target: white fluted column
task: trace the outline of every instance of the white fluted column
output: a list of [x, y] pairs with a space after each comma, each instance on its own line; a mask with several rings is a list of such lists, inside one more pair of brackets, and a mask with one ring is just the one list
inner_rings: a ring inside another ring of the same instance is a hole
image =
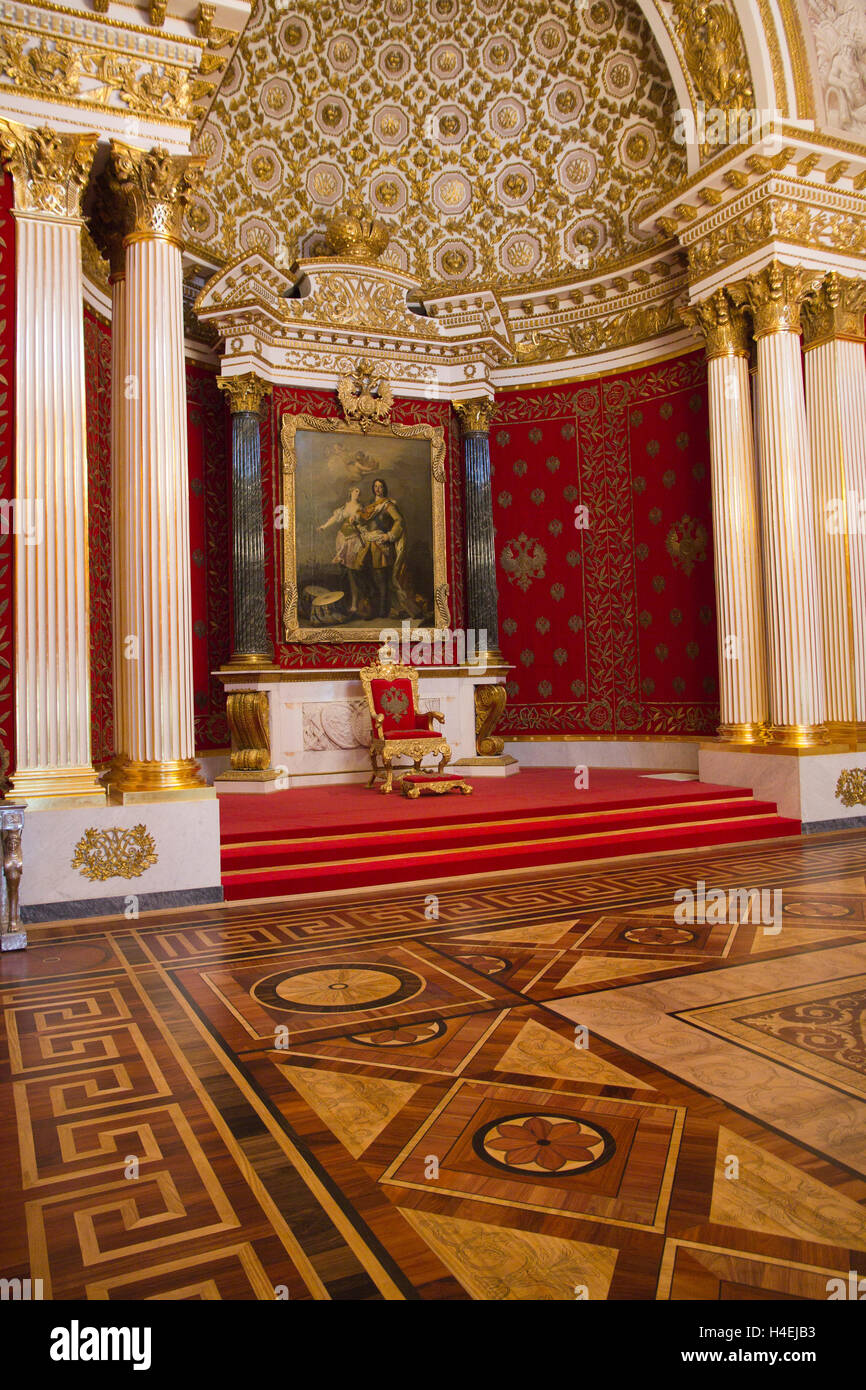
[[14, 507], [15, 617], [16, 769], [13, 790], [32, 806], [72, 799], [100, 802], [106, 798], [91, 763], [91, 737], [87, 472], [79, 198], [88, 178], [98, 136], [62, 134], [1, 121], [0, 146], [14, 180], [16, 232], [16, 426]]
[[856, 734], [866, 723], [866, 478], [866, 356], [864, 352], [864, 311], [866, 307], [866, 280], [852, 282], [831, 271], [824, 279], [819, 295], [804, 308], [806, 398], [811, 437], [819, 581], [823, 619], [823, 651], [828, 727], [833, 735]]
[[826, 712], [810, 443], [806, 415], [800, 343], [800, 309], [814, 277], [774, 259], [765, 269], [747, 280], [744, 289], [753, 314], [758, 353], [758, 402], [765, 598], [768, 638], [768, 678], [771, 716], [770, 741], [798, 748], [827, 742]]
[[724, 289], [683, 312], [684, 319], [704, 336], [708, 364], [715, 577], [719, 654], [721, 720], [720, 737], [750, 744], [764, 739], [768, 708], [759, 521], [749, 367], [748, 328], [743, 314]]
[[123, 430], [116, 475], [117, 501], [116, 553], [119, 686], [117, 757], [111, 779], [112, 794], [185, 792], [204, 785], [194, 754], [190, 557], [186, 401], [183, 335], [180, 217], [196, 163], [160, 150], [146, 152], [112, 142], [106, 188], [130, 229], [125, 238], [126, 257], [123, 317]]

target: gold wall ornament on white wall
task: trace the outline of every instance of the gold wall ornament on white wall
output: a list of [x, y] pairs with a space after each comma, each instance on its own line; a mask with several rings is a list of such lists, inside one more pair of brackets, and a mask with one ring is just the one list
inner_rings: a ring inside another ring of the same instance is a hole
[[365, 433], [372, 423], [385, 424], [389, 419], [394, 401], [393, 391], [385, 371], [377, 371], [374, 363], [367, 359], [360, 359], [353, 374], [342, 374], [338, 380], [337, 393], [346, 421], [356, 421]]
[[130, 828], [113, 827], [100, 830], [94, 827], [87, 828], [76, 846], [71, 866], [91, 881], [104, 881], [112, 877], [129, 878], [139, 877], [159, 861], [155, 841], [143, 823]]
[[846, 769], [841, 772], [838, 779], [835, 792], [836, 798], [845, 806], [866, 805], [866, 769], [856, 768], [854, 769]]

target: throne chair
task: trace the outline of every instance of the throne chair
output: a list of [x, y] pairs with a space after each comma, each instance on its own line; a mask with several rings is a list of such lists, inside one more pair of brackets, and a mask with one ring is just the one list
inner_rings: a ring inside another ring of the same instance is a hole
[[418, 674], [415, 668], [388, 663], [382, 663], [359, 670], [359, 674], [371, 718], [370, 754], [372, 773], [367, 786], [372, 787], [383, 778], [382, 793], [391, 793], [393, 786], [392, 761], [397, 756], [411, 759], [416, 774], [420, 774], [422, 759], [429, 754], [439, 754], [440, 760], [437, 771], [440, 776], [450, 760], [451, 750], [443, 734], [432, 728], [433, 722], [445, 720], [441, 711], [420, 711], [418, 696]]

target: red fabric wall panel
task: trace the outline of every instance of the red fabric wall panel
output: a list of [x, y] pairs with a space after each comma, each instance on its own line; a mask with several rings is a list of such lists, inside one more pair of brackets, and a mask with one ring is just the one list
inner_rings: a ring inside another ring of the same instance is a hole
[[[282, 575], [279, 534], [274, 527], [275, 510], [279, 503], [280, 461], [280, 426], [283, 415], [303, 413], [333, 418], [342, 418], [335, 392], [278, 386], [274, 388], [262, 432], [262, 472], [265, 521], [265, 555], [269, 626], [275, 644], [276, 660], [282, 667], [358, 667], [375, 658], [378, 643], [284, 643], [275, 600], [281, 589]], [[423, 423], [443, 427], [446, 446], [446, 528], [452, 628], [462, 627], [464, 618], [462, 466], [459, 433], [456, 421], [449, 402], [401, 399], [395, 401], [391, 418], [396, 423], [408, 425]]]
[[231, 743], [225, 712], [225, 695], [221, 682], [210, 674], [230, 657], [231, 645], [231, 560], [230, 499], [231, 462], [230, 421], [224, 397], [216, 385], [216, 373], [188, 362], [186, 371], [189, 454], [189, 481], [193, 651], [193, 678], [196, 750], [225, 748]]
[[111, 480], [111, 325], [84, 304], [84, 333], [88, 491], [89, 566], [90, 590], [91, 754], [95, 764], [109, 760], [114, 750], [113, 707], [112, 630]]
[[666, 363], [591, 382], [503, 394], [491, 433], [501, 649], [514, 668], [508, 679], [509, 701], [500, 732], [554, 734], [711, 734], [718, 724], [718, 675], [714, 605], [706, 370], [702, 353], [693, 353]]
[[[0, 169], [0, 498], [10, 502], [14, 494], [14, 401], [15, 355], [15, 228], [12, 215], [13, 195], [11, 177]], [[0, 531], [0, 765], [8, 759], [9, 771], [15, 768], [13, 657], [14, 629], [13, 600], [13, 539], [10, 526]]]

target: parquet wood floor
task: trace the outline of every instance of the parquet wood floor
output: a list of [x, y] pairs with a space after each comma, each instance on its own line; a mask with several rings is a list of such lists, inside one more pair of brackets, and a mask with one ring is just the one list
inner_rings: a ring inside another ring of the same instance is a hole
[[[490, 888], [451, 883], [435, 898], [417, 893], [143, 915], [138, 921], [79, 922], [30, 928], [30, 948], [0, 959], [0, 1146], [5, 1199], [0, 1207], [0, 1274], [41, 1280], [53, 1299], [628, 1300], [827, 1298], [827, 1280], [866, 1270], [866, 835], [853, 834], [603, 866]], [[760, 922], [675, 923], [673, 893], [700, 880], [710, 887], [782, 890], [781, 932], [766, 932]]]

